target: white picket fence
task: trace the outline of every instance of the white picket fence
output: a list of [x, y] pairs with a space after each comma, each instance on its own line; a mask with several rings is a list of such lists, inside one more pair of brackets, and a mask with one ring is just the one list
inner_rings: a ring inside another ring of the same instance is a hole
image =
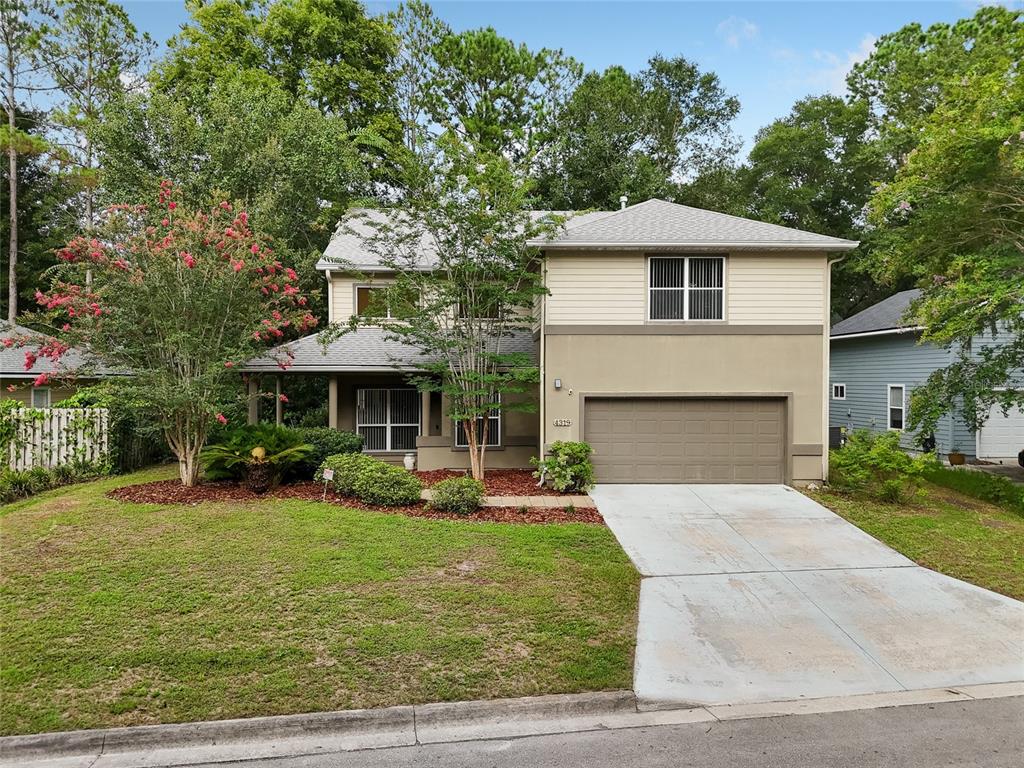
[[35, 467], [49, 468], [79, 460], [91, 462], [103, 459], [108, 454], [108, 411], [104, 408], [57, 408], [37, 409], [26, 408], [13, 410], [11, 416], [14, 422], [15, 432], [8, 448], [8, 465], [13, 470], [26, 470]]

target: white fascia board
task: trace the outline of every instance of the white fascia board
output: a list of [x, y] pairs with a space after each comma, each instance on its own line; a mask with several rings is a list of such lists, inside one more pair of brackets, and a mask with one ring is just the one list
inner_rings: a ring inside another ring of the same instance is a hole
[[887, 329], [882, 330], [834, 335], [829, 336], [832, 341], [859, 338], [888, 335], [899, 335], [918, 332], [924, 330], [924, 326], [913, 326], [911, 327]]
[[664, 242], [596, 242], [550, 241], [534, 239], [527, 242], [527, 246], [542, 248], [546, 250], [649, 250], [691, 250], [756, 251], [773, 250], [784, 251], [803, 250], [819, 252], [826, 251], [847, 251], [855, 249], [859, 245], [859, 241], [844, 241], [821, 243], [793, 242], [741, 242], [682, 242], [678, 243]]

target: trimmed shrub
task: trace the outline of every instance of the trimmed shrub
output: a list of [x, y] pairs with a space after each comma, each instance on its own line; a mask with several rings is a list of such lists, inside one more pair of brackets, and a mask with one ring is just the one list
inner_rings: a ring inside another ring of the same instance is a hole
[[356, 472], [353, 488], [355, 495], [364, 502], [383, 506], [400, 506], [414, 504], [421, 499], [422, 484], [416, 476], [402, 468], [372, 458], [370, 463], [362, 463]]
[[471, 514], [480, 507], [485, 491], [484, 483], [469, 477], [456, 477], [440, 481], [432, 487], [432, 498], [429, 504], [430, 508], [465, 515]]
[[312, 454], [296, 468], [299, 474], [306, 479], [313, 477], [316, 472], [327, 458], [334, 455], [360, 453], [363, 447], [363, 437], [356, 433], [338, 430], [325, 427], [308, 427], [295, 430], [301, 437], [304, 442], [312, 446]]
[[891, 432], [876, 435], [866, 430], [858, 430], [851, 434], [843, 448], [830, 452], [829, 483], [840, 489], [867, 494], [888, 502], [900, 502], [910, 497], [918, 488], [922, 474], [938, 463], [933, 454], [912, 457], [899, 446], [899, 433]]
[[587, 442], [557, 441], [551, 444], [548, 457], [543, 460], [532, 459], [532, 463], [537, 467], [534, 477], [543, 479], [559, 492], [586, 492], [594, 485], [594, 470], [590, 458], [592, 447]]
[[323, 461], [316, 471], [313, 479], [317, 482], [324, 483], [323, 470], [330, 469], [334, 471], [334, 476], [331, 485], [338, 494], [349, 496], [354, 495], [354, 483], [360, 468], [379, 461], [373, 457], [360, 453], [343, 453], [329, 456]]
[[51, 468], [36, 467], [23, 471], [14, 471], [7, 468], [0, 469], [0, 503], [7, 503], [19, 498], [29, 496], [62, 486], [110, 474], [110, 464], [106, 461], [91, 462], [77, 460]]

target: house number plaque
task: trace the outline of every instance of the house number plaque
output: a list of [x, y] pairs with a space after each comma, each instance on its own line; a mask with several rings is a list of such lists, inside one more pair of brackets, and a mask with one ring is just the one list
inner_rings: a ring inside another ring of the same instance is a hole
[[571, 419], [560, 418], [560, 419], [553, 419], [553, 425], [557, 427], [566, 427], [571, 426], [572, 422]]

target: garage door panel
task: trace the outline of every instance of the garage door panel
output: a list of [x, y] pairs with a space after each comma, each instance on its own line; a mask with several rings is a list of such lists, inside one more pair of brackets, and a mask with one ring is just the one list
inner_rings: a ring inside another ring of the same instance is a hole
[[782, 482], [784, 478], [784, 402], [780, 399], [609, 398], [588, 400], [585, 407], [585, 439], [593, 446], [595, 471], [599, 482]]

